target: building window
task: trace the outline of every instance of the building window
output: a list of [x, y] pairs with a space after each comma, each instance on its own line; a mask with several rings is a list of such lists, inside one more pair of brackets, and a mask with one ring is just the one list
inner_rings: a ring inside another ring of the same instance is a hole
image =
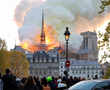
[[76, 73], [77, 75], [77, 70]]
[[60, 71], [63, 72], [63, 70]]
[[55, 59], [55, 62], [57, 62], [57, 59]]
[[79, 74], [81, 74], [81, 71], [79, 69]]
[[47, 56], [46, 59], [48, 63], [49, 58]]
[[38, 62], [38, 59], [36, 57], [35, 62]]
[[88, 48], [88, 38], [86, 36], [86, 48]]
[[51, 58], [50, 60], [49, 58], [49, 62], [52, 62]]
[[61, 67], [62, 66], [65, 64], [61, 63]]
[[36, 72], [36, 76], [38, 73], [39, 72]]
[[46, 59], [44, 59], [44, 64], [46, 61]]
[[41, 58], [39, 61], [40, 62], [42, 62]]
[[52, 58], [52, 62], [55, 62], [55, 60], [53, 56]]
[[74, 71], [71, 72], [74, 74]]
[[63, 68], [63, 66], [60, 67]]
[[39, 58], [41, 57], [37, 56], [39, 62]]
[[44, 60], [44, 56], [42, 56], [42, 63]]

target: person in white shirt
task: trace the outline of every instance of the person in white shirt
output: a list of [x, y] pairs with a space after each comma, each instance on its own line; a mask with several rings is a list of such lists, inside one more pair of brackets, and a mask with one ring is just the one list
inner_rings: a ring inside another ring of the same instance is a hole
[[63, 82], [61, 81], [63, 80], [59, 79], [57, 81], [58, 85], [58, 89], [61, 90], [62, 90], [68, 86]]

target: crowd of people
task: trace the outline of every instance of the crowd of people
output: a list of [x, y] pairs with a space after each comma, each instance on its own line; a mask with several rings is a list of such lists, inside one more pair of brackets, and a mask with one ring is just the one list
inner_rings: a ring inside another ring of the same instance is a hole
[[82, 80], [85, 80], [83, 79], [74, 77], [74, 79], [71, 77], [68, 78], [64, 77], [59, 77], [61, 76], [57, 77], [52, 77], [50, 76], [41, 78], [33, 76], [29, 76], [28, 78], [21, 78], [23, 79], [18, 78], [14, 75], [13, 75], [9, 69], [6, 69], [6, 74], [2, 76], [0, 73], [0, 90], [64, 90], [64, 89], [69, 87]]

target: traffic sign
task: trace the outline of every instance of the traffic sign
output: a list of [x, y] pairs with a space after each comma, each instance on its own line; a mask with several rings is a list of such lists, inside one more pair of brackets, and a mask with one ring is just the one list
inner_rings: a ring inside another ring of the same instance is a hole
[[65, 65], [66, 67], [70, 67], [70, 61], [68, 60], [66, 60]]

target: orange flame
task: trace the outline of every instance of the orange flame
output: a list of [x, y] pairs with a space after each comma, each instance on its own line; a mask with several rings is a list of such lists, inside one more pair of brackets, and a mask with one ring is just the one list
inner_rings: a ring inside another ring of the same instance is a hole
[[24, 41], [20, 43], [20, 45], [23, 49], [33, 52], [38, 49], [37, 48], [37, 47], [34, 46], [36, 45], [33, 45], [27, 41]]
[[27, 49], [29, 48], [29, 46], [28, 42], [22, 42], [20, 45], [22, 48]]
[[[46, 44], [45, 42], [46, 46], [47, 44], [48, 50], [55, 48], [53, 47], [58, 47], [59, 45], [59, 43], [57, 39], [57, 35], [56, 31], [51, 27], [53, 26], [49, 26], [48, 24], [48, 27], [45, 23], [44, 25], [44, 29], [45, 33]], [[40, 34], [41, 33], [37, 34], [33, 40], [35, 43], [36, 44], [31, 44], [31, 43], [27, 41], [23, 41], [20, 45], [21, 47], [29, 51], [33, 52], [38, 50], [40, 42]]]
[[46, 29], [44, 30], [46, 35], [46, 44], [48, 45], [48, 49], [52, 49], [52, 48], [60, 46], [59, 45], [59, 43], [57, 39], [57, 35], [56, 31], [51, 27], [53, 26], [48, 26], [45, 24], [44, 28]]

